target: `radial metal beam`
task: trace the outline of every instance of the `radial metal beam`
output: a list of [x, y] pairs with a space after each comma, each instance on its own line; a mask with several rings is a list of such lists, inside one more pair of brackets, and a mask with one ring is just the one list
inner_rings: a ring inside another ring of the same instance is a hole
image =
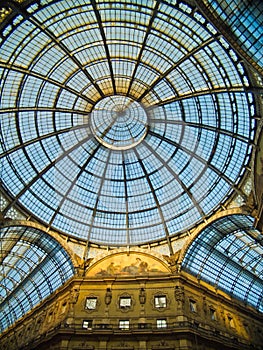
[[[166, 223], [162, 209], [155, 191], [148, 173], [140, 156], [138, 152], [135, 147], [134, 152], [142, 169], [150, 189], [158, 210], [159, 215], [163, 226], [166, 238], [170, 253], [171, 257], [174, 254], [170, 239], [169, 231], [167, 226]], [[142, 142], [149, 148], [145, 141], [143, 140]]]
[[250, 143], [252, 142], [249, 138], [236, 133], [235, 132], [224, 129], [220, 129], [219, 127], [202, 124], [192, 122], [188, 122], [181, 120], [158, 119], [157, 119], [153, 119], [153, 123], [167, 124], [170, 124], [182, 126], [187, 126], [200, 129], [200, 128], [203, 129], [211, 131], [231, 137], [246, 143]]
[[[212, 2], [205, 0], [193, 0], [196, 6], [206, 17], [224, 36], [230, 44], [238, 53], [244, 59], [252, 66], [254, 71], [259, 73], [263, 76], [263, 67], [258, 63], [254, 59], [252, 53], [245, 49], [245, 45], [241, 43], [240, 39], [237, 39], [237, 35], [233, 31], [233, 27], [232, 30], [230, 24], [227, 24], [227, 20], [222, 18], [213, 8]], [[228, 2], [228, 6], [232, 6], [232, 2]], [[248, 1], [248, 6], [251, 6]], [[243, 2], [239, 3], [242, 4]]]
[[[63, 152], [60, 156], [51, 162], [45, 167], [43, 168], [41, 172], [37, 173], [37, 174], [34, 178], [33, 177], [29, 183], [25, 184], [21, 191], [16, 195], [14, 197], [12, 201], [7, 205], [2, 214], [5, 216], [5, 215], [8, 211], [19, 199], [26, 191], [28, 191], [31, 186], [37, 181], [58, 162], [60, 161], [77, 148], [81, 146], [87, 142], [89, 140], [93, 138], [94, 137], [90, 135], [85, 138], [75, 145], [74, 145], [69, 149], [68, 150]], [[19, 174], [16, 175], [19, 177]], [[21, 181], [23, 181], [22, 178]]]
[[130, 239], [129, 224], [130, 226], [129, 219], [129, 200], [128, 196], [127, 179], [127, 174], [125, 162], [125, 154], [123, 150], [122, 152], [122, 163], [124, 178], [124, 185], [125, 197], [125, 201], [126, 215], [125, 213], [126, 221], [126, 238], [127, 244], [129, 247], [130, 243]]
[[39, 106], [35, 107], [15, 107], [13, 108], [11, 107], [0, 109], [0, 115], [2, 114], [22, 112], [50, 112], [54, 113], [56, 112], [61, 113], [65, 113], [81, 115], [90, 116], [91, 112], [89, 112], [82, 110], [73, 109], [57, 107], [44, 107]]
[[9, 0], [10, 5], [27, 20], [30, 22], [39, 29], [55, 43], [74, 63], [93, 85], [102, 97], [106, 97], [105, 96], [103, 92], [96, 82], [95, 82], [93, 78], [83, 66], [81, 62], [73, 55], [72, 54], [68, 48], [47, 28], [36, 18], [29, 13], [28, 13], [26, 9], [16, 2], [12, 0]]
[[15, 146], [10, 149], [5, 151], [1, 154], [0, 155], [0, 159], [10, 155], [11, 154], [19, 150], [24, 149], [29, 146], [37, 142], [40, 142], [51, 137], [57, 136], [62, 134], [65, 133], [89, 127], [89, 125], [87, 124], [82, 124], [84, 125], [79, 125], [72, 127], [67, 128], [56, 131], [46, 134], [42, 135], [38, 137], [25, 142], [24, 141], [19, 144], [20, 145]]
[[[105, 180], [106, 174], [107, 169], [112, 151], [109, 148], [107, 158], [103, 172], [99, 188], [97, 195], [96, 202], [93, 209], [92, 215], [91, 222], [89, 226], [86, 244], [83, 255], [83, 259], [86, 260], [88, 257], [88, 253], [90, 240], [91, 234], [95, 219], [99, 203], [100, 197]], [[102, 147], [101, 143], [100, 146], [101, 147]]]
[[226, 94], [233, 93], [242, 93], [251, 92], [243, 87], [245, 86], [239, 86], [241, 87], [236, 87], [230, 88], [226, 87], [220, 88], [207, 89], [207, 90], [194, 91], [176, 96], [171, 96], [173, 97], [158, 102], [147, 108], [150, 110], [156, 107], [162, 106], [170, 104], [174, 102], [181, 101], [187, 99], [203, 96], [215, 94], [221, 94], [228, 93]]
[[23, 74], [26, 76], [31, 76], [33, 77], [61, 88], [81, 98], [90, 104], [93, 105], [95, 104], [93, 100], [90, 99], [86, 96], [82, 94], [68, 86], [48, 77], [30, 70], [14, 64], [5, 63], [0, 61], [0, 68], [4, 68], [9, 70], [11, 71], [15, 71]]
[[193, 194], [190, 190], [184, 183], [183, 180], [181, 180], [179, 176], [163, 159], [152, 147], [147, 144], [147, 142], [143, 141], [145, 145], [155, 156], [162, 164], [167, 170], [177, 181], [180, 185], [184, 191], [188, 196], [198, 211], [201, 217], [204, 218], [205, 218], [206, 215], [202, 209], [198, 202], [195, 198]]
[[[126, 96], [129, 96], [131, 88], [134, 82], [135, 77], [139, 66], [141, 62], [141, 59], [147, 43], [148, 38], [152, 29], [152, 26], [155, 19], [158, 13], [158, 10], [160, 3], [161, 0], [157, 0], [151, 17], [149, 22], [147, 26], [147, 28], [142, 45], [141, 46], [140, 51], [137, 58], [136, 64], [134, 68], [133, 73], [131, 77], [129, 86], [127, 91]], [[141, 100], [140, 98], [139, 101]]]
[[99, 25], [100, 33], [103, 41], [104, 47], [106, 54], [110, 72], [112, 84], [114, 95], [116, 95], [116, 85], [114, 75], [114, 73], [111, 60], [109, 48], [107, 42], [107, 40], [103, 26], [101, 16], [99, 11], [95, 0], [91, 0], [92, 7], [96, 17], [98, 25]]
[[85, 163], [81, 166], [80, 170], [73, 180], [72, 178], [71, 181], [71, 183], [68, 189], [66, 190], [65, 188], [65, 193], [64, 193], [62, 198], [56, 209], [49, 222], [49, 227], [51, 227], [56, 216], [60, 210], [63, 205], [69, 194], [72, 190], [76, 183], [79, 178], [84, 171], [86, 167], [93, 158], [101, 146], [99, 143], [98, 145], [89, 156]]
[[201, 157], [197, 154], [189, 150], [181, 144], [180, 144], [173, 140], [168, 139], [168, 138], [158, 134], [151, 130], [148, 130], [149, 134], [156, 137], [157, 138], [172, 145], [177, 148], [183, 151], [192, 157], [193, 157], [209, 168], [221, 178], [225, 180], [231, 187], [234, 191], [240, 194], [241, 191], [235, 186], [235, 182], [234, 182], [222, 172], [214, 166], [209, 162]]
[[155, 79], [149, 88], [146, 89], [137, 100], [140, 101], [152, 90], [153, 90], [156, 85], [164, 79], [171, 73], [181, 64], [202, 49], [210, 44], [216, 40], [216, 38], [215, 37], [211, 37], [205, 41], [200, 45], [196, 47], [191, 51], [186, 54], [179, 60], [174, 64], [165, 72], [164, 73], [159, 75], [157, 79]]

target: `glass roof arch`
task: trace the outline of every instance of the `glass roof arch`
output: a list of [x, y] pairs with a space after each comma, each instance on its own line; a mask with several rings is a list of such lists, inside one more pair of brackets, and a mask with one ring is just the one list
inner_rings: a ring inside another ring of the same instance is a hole
[[248, 92], [249, 79], [242, 63], [226, 41], [196, 9], [182, 1], [77, 1], [43, 1], [29, 5], [14, 4], [17, 15], [8, 26], [3, 29], [0, 50], [1, 102], [0, 106], [2, 150], [0, 154], [2, 183], [11, 200], [4, 213], [17, 204], [42, 223], [71, 236], [97, 244], [126, 246], [164, 240], [192, 228], [217, 209], [223, 201], [235, 191], [249, 161], [254, 137], [254, 96]]
[[5, 330], [55, 291], [74, 275], [74, 267], [69, 255], [57, 241], [45, 232], [33, 227], [19, 226], [10, 226], [1, 228], [1, 238], [0, 242], [1, 254], [0, 289], [0, 326], [1, 332]]
[[213, 14], [220, 17], [228, 25], [230, 30], [234, 33], [236, 38], [244, 51], [249, 54], [262, 70], [263, 66], [262, 61], [263, 56], [262, 52], [263, 44], [263, 32], [262, 28], [263, 18], [263, 5], [260, 0], [256, 0], [251, 3], [241, 2], [241, 1], [233, 3], [232, 1], [218, 0], [208, 0], [205, 4]]
[[182, 270], [190, 273], [199, 279], [209, 283], [216, 288], [224, 291], [235, 298], [240, 300], [246, 304], [252, 306], [262, 313], [263, 311], [263, 244], [262, 235], [253, 226], [254, 219], [249, 216], [238, 214], [223, 217], [215, 221], [205, 228], [200, 233], [193, 241], [188, 248], [182, 262]]

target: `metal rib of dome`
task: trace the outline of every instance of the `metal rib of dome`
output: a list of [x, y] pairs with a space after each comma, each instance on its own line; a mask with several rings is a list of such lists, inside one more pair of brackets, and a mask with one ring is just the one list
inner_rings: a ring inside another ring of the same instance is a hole
[[13, 3], [17, 16], [3, 32], [0, 55], [1, 97], [2, 183], [12, 200], [5, 209], [5, 215], [13, 205], [18, 204], [47, 225], [75, 237], [95, 243], [110, 245], [130, 245], [166, 239], [192, 227], [212, 213], [230, 193], [235, 190], [248, 162], [253, 138], [253, 96], [247, 92], [249, 82], [242, 64], [227, 43], [197, 10], [181, 1], [145, 1], [133, 0], [117, 2], [111, 1], [54, 1], [44, 0], [26, 7]]

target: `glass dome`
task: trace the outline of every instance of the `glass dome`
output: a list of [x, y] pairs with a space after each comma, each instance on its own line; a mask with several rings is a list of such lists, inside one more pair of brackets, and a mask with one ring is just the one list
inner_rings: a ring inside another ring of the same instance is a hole
[[1, 134], [2, 143], [1, 158], [1, 173], [3, 187], [11, 199], [4, 211], [5, 216], [14, 205], [18, 205], [39, 221], [51, 228], [89, 242], [105, 245], [133, 245], [168, 239], [181, 232], [190, 229], [210, 215], [235, 191], [249, 161], [254, 134], [254, 102], [252, 94], [248, 93], [249, 81], [242, 63], [226, 41], [196, 9], [181, 1], [147, 1], [139, 0], [119, 1], [43, 1], [29, 5], [16, 4], [13, 18], [4, 29], [0, 44]]

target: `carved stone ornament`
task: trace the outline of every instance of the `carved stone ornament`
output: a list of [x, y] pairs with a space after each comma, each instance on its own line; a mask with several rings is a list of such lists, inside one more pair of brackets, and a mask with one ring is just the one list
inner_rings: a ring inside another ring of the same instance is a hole
[[105, 304], [108, 305], [111, 303], [112, 297], [112, 293], [110, 288], [107, 288], [105, 295]]
[[144, 288], [142, 288], [140, 289], [139, 298], [140, 304], [145, 304], [146, 300], [146, 293]]

